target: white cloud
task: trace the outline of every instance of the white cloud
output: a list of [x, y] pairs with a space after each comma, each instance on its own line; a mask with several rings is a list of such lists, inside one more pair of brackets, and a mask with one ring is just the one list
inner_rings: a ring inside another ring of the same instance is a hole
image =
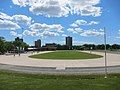
[[79, 35], [83, 36], [103, 36], [104, 33], [93, 29], [94, 30], [84, 30], [84, 32]]
[[95, 44], [95, 42], [82, 41], [75, 41], [74, 39], [73, 44], [73, 45], [77, 45], [90, 44]]
[[67, 31], [74, 33], [78, 33], [72, 28], [68, 28]]
[[31, 25], [32, 22], [33, 24], [32, 18], [25, 15], [16, 15], [10, 16], [4, 13], [0, 12], [0, 18], [1, 22], [0, 23], [1, 23], [0, 28], [3, 29], [10, 29], [11, 30], [20, 29], [20, 25], [22, 24], [27, 25]]
[[59, 36], [59, 33], [55, 32], [48, 31], [44, 31], [41, 33], [39, 34], [43, 37], [48, 36], [50, 37]]
[[15, 23], [11, 21], [5, 20], [0, 20], [0, 29], [5, 30], [13, 30], [20, 29], [20, 26]]
[[95, 25], [99, 24], [99, 22], [91, 21], [91, 22], [87, 24], [89, 25]]
[[84, 20], [76, 20], [75, 22], [70, 25], [70, 26], [74, 28], [79, 27], [83, 25], [95, 25], [100, 23], [98, 22], [92, 21], [88, 22]]
[[54, 24], [50, 25], [43, 23], [44, 24], [39, 23], [35, 23], [33, 24], [29, 27], [31, 31], [32, 31], [36, 32], [36, 36], [43, 37], [48, 37], [59, 36], [61, 32], [62, 34], [64, 31], [63, 32], [63, 27], [59, 24]]
[[25, 30], [23, 33], [23, 35], [28, 36], [32, 36], [45, 37], [52, 37], [59, 36], [59, 33], [58, 32], [50, 31], [38, 31], [34, 30], [36, 31], [30, 30]]
[[81, 36], [86, 36], [84, 37], [91, 36], [101, 36], [105, 33], [101, 31], [100, 30], [102, 29], [98, 30], [94, 30], [96, 29], [90, 30], [84, 30], [80, 28], [68, 28], [67, 31], [77, 34], [79, 34]]
[[18, 34], [17, 32], [13, 31], [11, 31], [10, 34], [15, 37], [22, 37], [22, 34]]
[[69, 13], [69, 8], [61, 5], [59, 3], [57, 0], [56, 1], [54, 0], [49, 0], [44, 3], [40, 3], [42, 4], [37, 3], [36, 5], [31, 6], [29, 10], [35, 14], [38, 15], [43, 15], [47, 17], [58, 17], [67, 16]]
[[43, 30], [48, 31], [50, 31], [63, 32], [63, 28], [60, 24], [56, 24], [48, 25], [44, 23], [44, 24], [39, 23], [35, 23], [31, 25], [30, 28], [32, 30], [39, 31]]
[[26, 36], [34, 36], [38, 33], [37, 32], [28, 30], [24, 30], [23, 35]]
[[11, 20], [14, 19], [10, 16], [4, 13], [0, 12], [0, 19], [3, 20]]
[[100, 3], [100, 0], [12, 0], [15, 5], [20, 5], [18, 6], [24, 7], [28, 6], [30, 7], [29, 10], [35, 14], [38, 15], [42, 15], [48, 17], [57, 17], [68, 16], [70, 14], [77, 14], [83, 16], [92, 16], [97, 17], [95, 16], [100, 16], [102, 12], [101, 11], [101, 7], [97, 6], [96, 5]]
[[101, 8], [99, 7], [90, 6], [86, 6], [82, 11], [81, 9], [81, 15], [84, 16], [94, 16], [94, 17], [102, 15], [101, 14]]
[[83, 29], [79, 28], [68, 28], [67, 31], [74, 33], [79, 34], [83, 33]]
[[99, 31], [94, 29], [92, 30], [84, 30], [80, 27], [83, 26], [89, 26], [99, 24], [99, 22], [93, 21], [87, 22], [89, 21], [83, 20], [77, 20], [69, 26], [71, 26], [71, 27], [67, 29], [67, 31], [78, 34], [82, 36], [99, 36], [103, 35], [103, 32], [101, 28]]
[[32, 22], [32, 18], [25, 15], [13, 15], [12, 17], [14, 22], [18, 23], [19, 24], [25, 24], [30, 25]]
[[69, 35], [63, 34], [62, 33], [62, 37], [67, 37]]
[[32, 18], [25, 15], [16, 15], [18, 14], [11, 16], [10, 16], [4, 13], [0, 12], [0, 19], [3, 20], [8, 20], [18, 24], [22, 24], [21, 23], [29, 25], [32, 23], [33, 23]]
[[25, 30], [21, 35], [14, 31], [10, 32], [12, 36], [18, 36], [16, 35], [20, 36], [22, 35], [29, 36], [27, 35], [34, 36], [42, 36], [40, 37], [47, 36], [59, 36], [59, 33], [63, 33], [64, 31], [63, 32], [63, 28], [60, 24], [56, 24], [48, 25], [44, 23], [45, 24], [37, 23], [31, 24], [33, 23], [32, 18], [25, 15], [16, 15], [10, 16], [4, 13], [0, 13], [0, 29], [5, 30], [3, 29], [9, 30], [7, 29], [12, 30], [14, 30], [22, 28], [19, 26], [22, 24], [26, 25], [24, 24], [28, 25], [27, 27], [31, 30]]

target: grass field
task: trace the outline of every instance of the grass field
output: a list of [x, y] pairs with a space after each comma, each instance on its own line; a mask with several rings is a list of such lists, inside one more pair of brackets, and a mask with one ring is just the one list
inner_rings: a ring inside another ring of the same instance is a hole
[[120, 88], [120, 74], [114, 74], [108, 75], [108, 78], [106, 79], [105, 80], [104, 75], [38, 75], [18, 73], [11, 72], [5, 71], [0, 71], [0, 90], [119, 90]]
[[87, 53], [83, 52], [75, 51], [57, 51], [53, 52], [46, 53], [40, 54], [38, 54], [30, 56], [28, 56], [32, 58], [43, 59], [73, 59], [71, 60], [76, 59], [88, 59], [101, 58], [102, 56], [94, 54]]

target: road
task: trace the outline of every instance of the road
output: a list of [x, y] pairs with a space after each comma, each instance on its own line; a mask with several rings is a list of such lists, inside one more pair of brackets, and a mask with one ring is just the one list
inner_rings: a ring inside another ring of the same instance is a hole
[[[105, 68], [103, 67], [69, 67], [63, 68], [49, 67], [35, 67], [23, 66], [9, 65], [4, 64], [0, 64], [0, 70], [7, 70], [20, 72], [24, 73], [39, 74], [98, 74], [105, 73]], [[120, 65], [118, 66], [111, 66], [107, 67], [108, 73], [120, 73]]]
[[[23, 55], [19, 56], [18, 55], [14, 57], [10, 55], [5, 56], [5, 55], [0, 56], [0, 69], [3, 70], [8, 70], [21, 72], [30, 73], [50, 73], [50, 74], [54, 73], [77, 74], [88, 73], [86, 74], [99, 73], [104, 73], [105, 70], [104, 65], [104, 56], [103, 58], [94, 59], [80, 60], [46, 60], [38, 59], [28, 58], [29, 55], [32, 55], [30, 54], [21, 54]], [[108, 73], [120, 73], [120, 54], [107, 53], [107, 59]], [[91, 52], [97, 54], [105, 56], [104, 55], [104, 53], [102, 52]], [[43, 53], [47, 53], [45, 52], [40, 52]]]

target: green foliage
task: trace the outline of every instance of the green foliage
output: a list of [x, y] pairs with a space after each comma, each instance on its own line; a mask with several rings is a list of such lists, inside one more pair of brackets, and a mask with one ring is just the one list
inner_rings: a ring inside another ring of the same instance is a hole
[[119, 90], [120, 86], [120, 74], [109, 74], [107, 79], [104, 78], [104, 75], [50, 75], [34, 74], [29, 74], [9, 72], [0, 71], [0, 90]]
[[4, 46], [5, 42], [4, 37], [0, 37], [0, 53], [4, 53]]
[[11, 42], [5, 41], [4, 37], [0, 37], [0, 53], [4, 53], [3, 54], [6, 52], [13, 51], [13, 50], [18, 48], [19, 51], [21, 47], [23, 49], [24, 47], [25, 51], [28, 47], [28, 45], [24, 42], [19, 41], [15, 41]]

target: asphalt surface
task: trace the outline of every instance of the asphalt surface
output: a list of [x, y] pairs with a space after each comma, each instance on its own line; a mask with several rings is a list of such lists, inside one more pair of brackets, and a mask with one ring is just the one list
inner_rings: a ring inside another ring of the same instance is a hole
[[[107, 49], [107, 53], [116, 54], [120, 54], [120, 51], [108, 51]], [[93, 50], [93, 52], [106, 52], [103, 50]]]
[[[4, 64], [0, 64], [0, 70], [7, 70], [20, 72], [24, 73], [37, 74], [99, 74], [103, 73], [104, 75], [105, 71], [105, 68], [103, 67], [65, 67], [67, 68], [63, 67], [65, 68], [53, 67], [35, 67], [23, 66], [9, 65]], [[120, 65], [118, 66], [111, 66], [107, 67], [107, 72], [110, 73], [120, 73]]]
[[[58, 60], [41, 60], [30, 58], [27, 57], [31, 54], [22, 54], [24, 55], [14, 57], [10, 55], [6, 56], [2, 55], [0, 58], [0, 70], [7, 70], [26, 73], [38, 74], [36, 73], [49, 74], [98, 74], [105, 73], [104, 60], [104, 58], [105, 57], [92, 60], [91, 59], [89, 60]], [[107, 66], [108, 64], [107, 71], [109, 73], [120, 73], [120, 54], [117, 52], [107, 52]], [[105, 56], [103, 52], [93, 52], [92, 50], [92, 54], [93, 53]], [[43, 52], [41, 53], [45, 53], [47, 52]], [[88, 50], [87, 52], [89, 52]]]

